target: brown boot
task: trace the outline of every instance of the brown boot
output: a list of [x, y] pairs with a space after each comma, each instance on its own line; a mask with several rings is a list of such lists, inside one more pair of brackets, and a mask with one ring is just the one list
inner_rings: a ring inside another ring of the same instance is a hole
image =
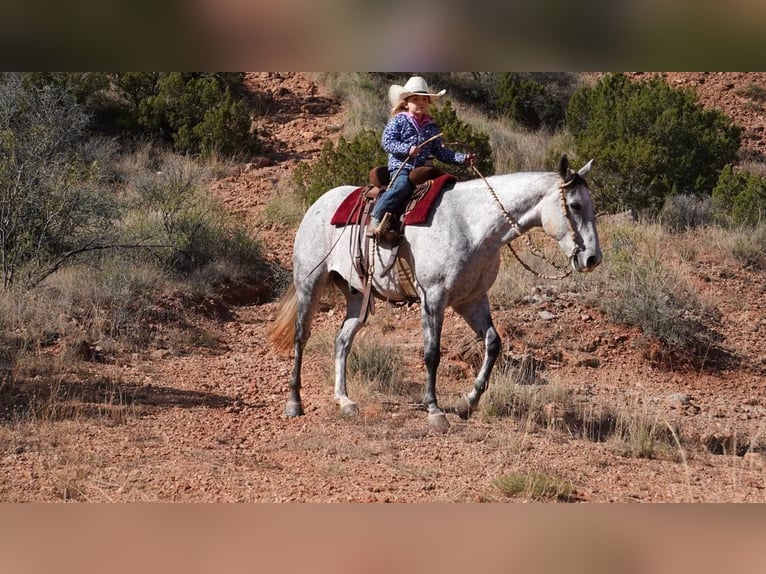
[[374, 217], [370, 216], [367, 226], [366, 232], [366, 236], [371, 238], [377, 236], [380, 232], [381, 225], [381, 221]]
[[394, 242], [399, 239], [399, 234], [390, 228], [394, 217], [392, 213], [386, 212], [380, 221], [373, 217], [370, 218], [367, 230], [367, 236], [372, 237], [379, 241], [390, 243]]

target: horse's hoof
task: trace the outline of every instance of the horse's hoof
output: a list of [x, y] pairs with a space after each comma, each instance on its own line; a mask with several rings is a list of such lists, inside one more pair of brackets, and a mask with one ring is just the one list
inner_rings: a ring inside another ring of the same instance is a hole
[[341, 416], [348, 418], [354, 418], [358, 416], [359, 410], [355, 402], [349, 401], [342, 404], [340, 408]]
[[304, 413], [301, 402], [289, 401], [286, 407], [285, 412], [288, 417], [295, 417], [302, 416]]
[[459, 399], [455, 408], [456, 414], [463, 420], [467, 420], [470, 416], [472, 412], [471, 406], [465, 395]]
[[446, 415], [443, 413], [428, 414], [428, 425], [431, 430], [441, 433], [445, 433], [450, 429], [450, 424], [447, 419]]

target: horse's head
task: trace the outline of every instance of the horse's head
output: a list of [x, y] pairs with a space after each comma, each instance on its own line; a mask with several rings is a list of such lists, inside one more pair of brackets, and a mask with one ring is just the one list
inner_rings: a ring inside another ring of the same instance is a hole
[[602, 261], [602, 256], [596, 226], [595, 210], [585, 177], [590, 170], [593, 159], [577, 172], [571, 171], [566, 154], [559, 164], [559, 173], [561, 180], [556, 191], [551, 193], [551, 200], [547, 201], [542, 216], [542, 224], [546, 232], [557, 240], [561, 248], [569, 258], [572, 266], [576, 271], [589, 272], [596, 268]]

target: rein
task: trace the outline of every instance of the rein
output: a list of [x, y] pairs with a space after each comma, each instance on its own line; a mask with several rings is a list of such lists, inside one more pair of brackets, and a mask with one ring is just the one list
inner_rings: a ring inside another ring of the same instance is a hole
[[[543, 279], [554, 280], [561, 280], [571, 275], [574, 271], [571, 267], [566, 270], [562, 270], [556, 263], [550, 260], [541, 252], [536, 248], [528, 234], [524, 233], [508, 212], [503, 206], [496, 193], [485, 177], [475, 166], [471, 166], [472, 169], [487, 187], [493, 199], [500, 209], [509, 225], [517, 232], [518, 236], [524, 236], [530, 251], [534, 255], [540, 258], [553, 267], [561, 271], [560, 275], [554, 276], [541, 273], [532, 268], [522, 260], [512, 246], [510, 241], [506, 244], [509, 249], [515, 258], [526, 270]], [[582, 249], [576, 240], [576, 235], [566, 201], [565, 189], [571, 185], [576, 179], [573, 179], [568, 182], [559, 185], [562, 208], [571, 235], [575, 246], [569, 260], [574, 258]]]

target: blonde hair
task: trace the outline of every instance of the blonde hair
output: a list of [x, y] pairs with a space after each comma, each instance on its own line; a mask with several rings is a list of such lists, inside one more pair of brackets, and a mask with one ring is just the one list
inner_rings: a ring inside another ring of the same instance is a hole
[[[394, 107], [392, 107], [389, 113], [389, 118], [391, 118], [403, 111], [406, 111], [407, 107], [407, 97], [399, 101]], [[433, 99], [429, 96], [429, 104], [433, 104]], [[409, 98], [410, 96], [418, 94], [410, 94]]]
[[407, 103], [405, 99], [401, 99], [394, 107], [392, 107], [389, 113], [389, 118], [393, 118], [395, 116], [399, 113], [406, 110], [407, 106]]

